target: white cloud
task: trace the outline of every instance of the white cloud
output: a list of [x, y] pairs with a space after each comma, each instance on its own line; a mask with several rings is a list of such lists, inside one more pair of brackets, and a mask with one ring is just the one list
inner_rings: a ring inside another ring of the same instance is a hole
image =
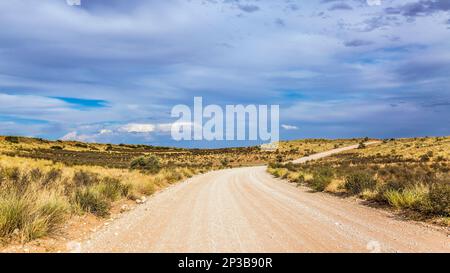
[[173, 122], [175, 123], [170, 123], [158, 124], [157, 126], [157, 130], [160, 132], [168, 132], [170, 133], [173, 127], [175, 130], [179, 130], [182, 127], [189, 127], [193, 130], [195, 128], [202, 128], [202, 126], [193, 122]]
[[281, 127], [286, 130], [297, 130], [300, 129], [296, 126], [292, 125], [282, 124]]
[[[173, 127], [177, 128], [184, 127], [191, 127], [192, 129], [197, 126], [191, 122], [175, 122], [173, 123], [159, 123], [155, 124], [145, 123], [132, 123], [123, 125], [119, 127], [117, 131], [123, 133], [170, 133]], [[109, 129], [103, 129], [104, 133], [108, 133], [109, 134], [114, 132]]]
[[167, 133], [171, 132], [172, 124], [173, 123], [162, 123], [164, 124], [159, 124], [155, 127], [157, 127], [157, 131], [160, 132]]
[[100, 130], [99, 134], [102, 135], [111, 134], [114, 132], [111, 130], [107, 129], [104, 129]]
[[73, 140], [77, 138], [77, 132], [75, 131], [71, 132], [70, 132], [65, 135], [62, 138], [61, 136], [61, 140]]
[[130, 133], [150, 133], [155, 131], [156, 127], [154, 124], [145, 124], [133, 123], [129, 123], [131, 124], [127, 124], [119, 128], [120, 131], [122, 131]]
[[96, 140], [96, 135], [78, 134], [78, 132], [77, 131], [73, 131], [68, 133], [59, 139], [66, 141], [73, 141], [90, 142], [95, 142]]

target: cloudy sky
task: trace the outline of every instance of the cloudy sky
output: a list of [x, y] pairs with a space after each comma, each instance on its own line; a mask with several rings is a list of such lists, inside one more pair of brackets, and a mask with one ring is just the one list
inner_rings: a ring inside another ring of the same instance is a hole
[[223, 146], [237, 143], [173, 143], [167, 129], [174, 120], [170, 116], [171, 108], [177, 104], [192, 104], [194, 96], [202, 96], [205, 104], [279, 104], [281, 113], [281, 138], [288, 139], [311, 137], [402, 137], [450, 134], [450, 1], [446, 0], [233, 0], [81, 0], [81, 6], [70, 6], [63, 0], [15, 0], [0, 2], [0, 134], [32, 136], [56, 139], [75, 139], [85, 141], [187, 146]]

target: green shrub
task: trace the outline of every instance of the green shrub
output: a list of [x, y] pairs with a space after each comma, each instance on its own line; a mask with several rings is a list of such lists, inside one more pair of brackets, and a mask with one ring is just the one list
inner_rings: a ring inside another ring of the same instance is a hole
[[224, 168], [225, 167], [229, 166], [229, 162], [230, 163], [228, 159], [226, 158], [225, 158], [221, 160], [221, 164]]
[[331, 167], [327, 166], [318, 166], [314, 171], [313, 179], [309, 181], [310, 185], [314, 190], [319, 191], [324, 191], [326, 187], [330, 184], [334, 176], [334, 171]]
[[376, 181], [370, 174], [363, 172], [357, 172], [347, 176], [345, 181], [344, 188], [350, 193], [355, 194], [359, 194], [365, 190], [373, 190], [376, 186]]
[[17, 167], [13, 167], [11, 168], [7, 168], [3, 169], [4, 176], [9, 180], [14, 183], [19, 183], [19, 181], [21, 177], [21, 172], [19, 168]]
[[284, 159], [283, 155], [279, 154], [276, 156], [276, 161], [277, 163], [281, 163], [285, 160]]
[[422, 211], [429, 214], [438, 215], [446, 217], [450, 217], [450, 184], [444, 181], [444, 182], [435, 184], [431, 186], [426, 202], [421, 206]]
[[85, 188], [83, 189], [77, 189], [75, 193], [75, 201], [83, 211], [89, 212], [98, 216], [103, 217], [108, 216], [111, 205], [110, 201], [104, 196], [99, 192], [90, 188]]
[[331, 183], [333, 177], [321, 175], [315, 175], [312, 180], [309, 181], [310, 184], [312, 188], [316, 191], [324, 191], [329, 184]]
[[[54, 183], [59, 179], [61, 178], [62, 174], [62, 170], [60, 169], [52, 169], [47, 173], [46, 173], [42, 181], [42, 185], [47, 186]], [[38, 175], [37, 173], [33, 175]]]
[[305, 182], [305, 178], [303, 174], [295, 172], [293, 172], [288, 175], [288, 181], [293, 183], [300, 184], [304, 183]]
[[5, 139], [5, 141], [15, 144], [19, 143], [19, 138], [15, 136], [6, 136]]
[[332, 168], [328, 166], [321, 166], [315, 171], [317, 175], [333, 178], [334, 176], [334, 172], [333, 168]]
[[103, 196], [107, 199], [111, 201], [115, 201], [122, 197], [123, 196], [128, 196], [131, 186], [122, 184], [119, 179], [113, 178], [104, 178], [100, 184], [95, 187], [96, 190]]
[[305, 176], [302, 174], [300, 174], [296, 180], [297, 181], [293, 181], [296, 182], [298, 184], [303, 184], [305, 181]]
[[84, 148], [88, 148], [88, 145], [84, 143], [75, 143], [74, 147], [75, 145], [75, 147]]
[[285, 168], [290, 171], [292, 172], [296, 172], [297, 170], [296, 165], [291, 162], [287, 162], [289, 163], [284, 164], [284, 168]]
[[8, 192], [18, 194], [24, 194], [28, 189], [32, 181], [31, 181], [29, 173], [23, 172], [17, 167], [11, 168], [5, 168], [1, 169], [0, 174], [0, 183], [3, 189], [0, 190], [0, 193], [4, 192]]
[[91, 172], [80, 170], [75, 173], [73, 179], [75, 186], [79, 187], [86, 186], [90, 186], [99, 183], [100, 180], [99, 179], [97, 174]]
[[268, 163], [269, 168], [273, 169], [280, 168], [284, 165], [282, 164], [277, 162], [271, 161], [270, 163], [269, 161], [269, 165]]
[[86, 186], [76, 189], [75, 194], [75, 203], [84, 211], [89, 212], [101, 217], [108, 216], [111, 205], [111, 202], [119, 199], [124, 196], [130, 195], [131, 185], [123, 185], [119, 179], [106, 177], [101, 180], [101, 182], [96, 182], [96, 184], [92, 184], [92, 182], [89, 182], [91, 186]]
[[383, 185], [380, 190], [381, 193], [384, 194], [384, 192], [391, 191], [400, 191], [404, 190], [407, 186], [404, 182], [397, 179], [395, 180], [390, 180]]
[[161, 169], [159, 158], [153, 155], [149, 156], [142, 156], [135, 159], [130, 163], [130, 168], [133, 169], [137, 169], [147, 171], [153, 174], [154, 174], [158, 173]]
[[41, 179], [44, 175], [42, 171], [38, 168], [35, 168], [30, 171], [30, 177], [32, 180], [33, 181], [37, 181]]

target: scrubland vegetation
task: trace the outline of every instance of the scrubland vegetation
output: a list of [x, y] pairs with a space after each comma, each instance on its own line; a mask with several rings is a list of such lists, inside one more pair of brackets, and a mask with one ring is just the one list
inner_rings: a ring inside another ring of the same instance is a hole
[[125, 200], [140, 200], [171, 184], [200, 173], [223, 168], [271, 163], [269, 169], [272, 174], [298, 184], [306, 184], [315, 190], [347, 195], [353, 195], [403, 211], [413, 212], [424, 218], [450, 219], [450, 197], [449, 164], [450, 138], [433, 138], [389, 140], [374, 146], [361, 145], [358, 149], [321, 160], [298, 165], [284, 162], [320, 152], [361, 142], [363, 139], [333, 140], [318, 139], [281, 142], [277, 150], [265, 151], [257, 147], [217, 149], [184, 149], [138, 145], [118, 145], [85, 143], [69, 141], [55, 141], [18, 137], [0, 137], [0, 243], [25, 242], [59, 233], [62, 225], [73, 216], [89, 214], [100, 218], [107, 217], [115, 203]]
[[158, 157], [161, 168], [182, 167], [219, 169], [217, 168], [245, 166], [267, 163], [274, 160], [285, 161], [327, 150], [356, 143], [361, 140], [356, 139], [334, 140], [315, 139], [281, 142], [277, 150], [273, 151], [262, 151], [259, 146], [238, 148], [210, 149], [187, 149], [141, 145], [134, 145], [122, 144], [118, 145], [86, 143], [71, 141], [50, 141], [42, 139], [17, 137], [0, 137], [0, 153], [5, 155], [48, 160], [55, 162], [63, 163], [68, 166], [100, 166], [110, 168], [128, 168], [133, 160], [142, 156], [154, 155]]
[[354, 195], [370, 201], [376, 204], [386, 205], [417, 219], [434, 219], [445, 225], [449, 225], [450, 209], [450, 137], [443, 138], [426, 138], [386, 140], [378, 145], [364, 147], [316, 161], [311, 161], [304, 164], [280, 163], [271, 163], [268, 170], [273, 175], [301, 185], [307, 185], [316, 191], [324, 191], [346, 196]]
[[57, 234], [65, 221], [75, 215], [91, 214], [101, 218], [109, 215], [111, 208], [117, 201], [130, 199], [139, 201], [143, 196], [147, 196], [171, 184], [202, 172], [223, 168], [261, 164], [266, 164], [270, 161], [285, 161], [338, 147], [356, 143], [359, 140], [307, 140], [287, 142], [281, 142], [276, 151], [264, 151], [257, 147], [217, 149], [188, 149], [122, 144], [118, 145], [87, 143], [71, 141], [50, 141], [42, 139], [9, 136], [0, 138], [0, 242], [5, 243], [13, 241], [25, 242], [50, 235]]
[[38, 238], [58, 233], [60, 227], [70, 216], [89, 213], [99, 217], [105, 217], [109, 214], [112, 204], [116, 201], [123, 199], [137, 200], [173, 183], [192, 176], [205, 170], [185, 168], [177, 168], [148, 172], [144, 170], [122, 169], [107, 168], [95, 166], [76, 166], [70, 167], [63, 164], [49, 161], [6, 156], [0, 155], [0, 243], [6, 243], [12, 241], [26, 242]]

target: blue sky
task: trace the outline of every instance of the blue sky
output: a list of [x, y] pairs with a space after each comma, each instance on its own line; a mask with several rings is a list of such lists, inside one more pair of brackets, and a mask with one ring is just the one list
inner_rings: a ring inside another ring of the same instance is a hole
[[170, 110], [176, 103], [192, 104], [194, 96], [203, 96], [206, 104], [281, 104], [281, 139], [316, 137], [334, 138], [367, 136], [376, 137], [405, 137], [450, 134], [450, 0], [306, 0], [169, 0], [165, 1], [121, 0], [81, 0], [81, 6], [68, 6], [65, 0], [16, 0], [0, 1], [0, 134], [6, 134], [86, 141], [208, 147], [236, 145], [238, 143], [176, 143], [171, 140], [166, 126], [175, 120], [170, 117]]

